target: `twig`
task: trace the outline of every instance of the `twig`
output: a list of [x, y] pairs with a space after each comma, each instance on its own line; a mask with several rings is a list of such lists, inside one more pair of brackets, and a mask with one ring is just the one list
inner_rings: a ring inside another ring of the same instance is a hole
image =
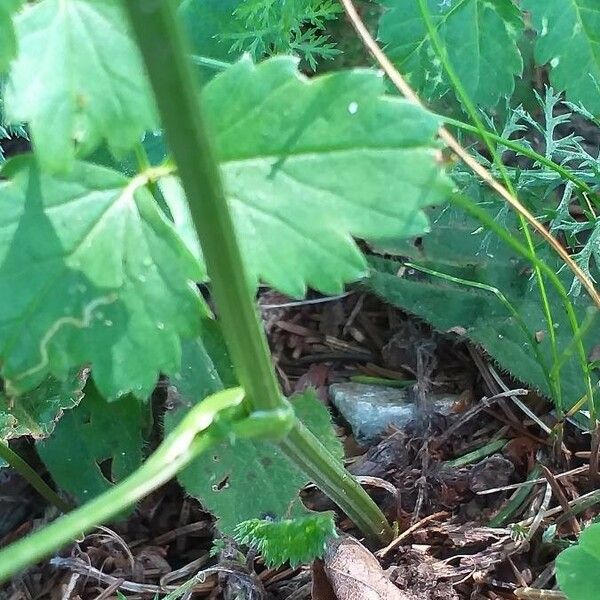
[[[142, 584], [121, 579], [102, 572], [77, 558], [70, 558], [56, 557], [50, 560], [50, 564], [58, 568], [67, 569], [75, 573], [95, 578], [100, 582], [110, 585], [114, 585], [119, 581], [121, 590], [141, 593], [156, 594], [175, 591], [181, 586], [166, 586], [147, 584]], [[194, 587], [194, 591], [207, 593], [206, 592], [211, 590], [214, 586], [205, 582], [206, 577], [222, 572], [226, 572], [235, 575], [235, 571], [219, 566], [207, 569], [201, 572], [204, 581], [198, 581], [198, 585]]]
[[[542, 465], [541, 467], [544, 475], [552, 489], [554, 495], [562, 507], [567, 516], [570, 512], [570, 508], [566, 497], [561, 487], [552, 473], [546, 466]], [[575, 516], [571, 514], [569, 518], [572, 528], [573, 533], [577, 535], [581, 532], [581, 528]]]
[[[537, 231], [567, 265], [586, 290], [598, 308], [600, 308], [600, 296], [593, 283], [577, 264], [563, 247], [535, 217], [522, 205], [520, 201], [493, 177], [489, 171], [467, 152], [447, 129], [441, 127], [438, 132], [439, 136], [471, 170], [475, 173], [491, 188], [499, 195]], [[351, 0], [340, 0], [354, 28], [366, 47], [397, 89], [410, 101], [424, 108], [420, 99], [381, 49], [364, 24]]]
[[[535, 480], [518, 483], [495, 488], [488, 489], [476, 492], [477, 495], [486, 495], [503, 491], [506, 491], [514, 489], [518, 489], [524, 486], [532, 484], [544, 483], [547, 480], [544, 478], [540, 478]], [[555, 480], [584, 473], [588, 471], [588, 466], [582, 466], [554, 476]]]
[[427, 524], [437, 519], [442, 519], [447, 517], [449, 513], [441, 511], [427, 516], [412, 525], [400, 534], [389, 544], [375, 553], [377, 557], [382, 558], [386, 556], [389, 552], [399, 546], [401, 542], [413, 533]]

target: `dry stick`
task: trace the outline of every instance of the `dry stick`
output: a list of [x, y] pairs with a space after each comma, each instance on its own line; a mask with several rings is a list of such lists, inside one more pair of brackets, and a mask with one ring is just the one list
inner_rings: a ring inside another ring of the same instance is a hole
[[375, 553], [377, 557], [382, 558], [386, 556], [389, 552], [399, 546], [402, 541], [414, 532], [421, 528], [432, 521], [439, 519], [446, 518], [449, 514], [448, 512], [442, 511], [427, 516], [412, 525], [404, 531], [389, 544], [385, 547]]
[[[499, 195], [539, 233], [568, 266], [587, 291], [598, 308], [600, 308], [600, 295], [589, 278], [585, 274], [556, 239], [549, 232], [521, 203], [518, 199], [493, 177], [489, 171], [467, 152], [447, 129], [441, 127], [438, 132], [439, 136], [471, 170], [475, 173], [491, 188]], [[410, 101], [424, 108], [426, 107], [387, 57], [373, 38], [358, 14], [351, 0], [340, 0], [354, 28], [364, 44], [389, 78], [399, 91]]]
[[[545, 466], [541, 464], [542, 471], [548, 483], [551, 487], [555, 497], [563, 508], [563, 509], [567, 515], [570, 509], [567, 499], [560, 485], [552, 472]], [[581, 528], [575, 516], [571, 514], [570, 521], [573, 533], [578, 536], [581, 532]]]

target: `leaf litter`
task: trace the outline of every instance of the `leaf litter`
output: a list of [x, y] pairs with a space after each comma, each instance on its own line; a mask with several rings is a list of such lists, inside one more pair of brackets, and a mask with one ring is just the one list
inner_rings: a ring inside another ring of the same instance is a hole
[[[172, 482], [145, 499], [129, 518], [91, 535], [15, 580], [2, 592], [8, 600], [71, 598], [115, 598], [118, 589], [128, 598], [151, 598], [172, 593], [189, 580], [186, 598], [216, 598], [243, 591], [248, 597], [286, 599], [317, 598], [386, 598], [438, 600], [469, 598], [536, 598], [532, 589], [553, 587], [553, 559], [579, 526], [597, 514], [600, 497], [587, 477], [586, 437], [572, 424], [566, 424], [560, 463], [554, 462], [554, 441], [546, 431], [553, 421], [549, 405], [533, 393], [525, 395], [519, 384], [497, 370], [482, 351], [469, 345], [458, 332], [442, 334], [359, 289], [331, 300], [317, 296], [306, 302], [294, 302], [270, 290], [262, 291], [260, 303], [280, 379], [287, 394], [314, 387], [318, 398], [332, 411], [350, 471], [364, 484], [390, 519], [397, 523], [398, 536], [386, 549], [367, 548], [349, 536], [359, 534], [341, 514], [337, 523], [342, 537], [334, 539], [325, 556], [319, 581], [308, 566], [268, 568], [259, 556], [226, 538], [220, 539], [212, 517]], [[390, 428], [380, 440], [361, 446], [329, 401], [329, 385], [358, 378], [390, 385], [404, 383], [415, 397], [440, 392], [454, 393], [457, 399], [450, 415], [420, 411], [417, 418], [399, 429]], [[2, 546], [54, 516], [34, 497], [18, 521], [6, 521], [0, 532]], [[308, 485], [301, 494], [307, 508], [323, 510], [335, 508], [318, 490]], [[167, 396], [166, 380], [155, 391], [153, 404], [158, 418]], [[14, 485], [14, 476], [2, 484], [2, 502], [7, 509], [11, 499], [3, 492]], [[326, 581], [335, 594], [322, 596]], [[522, 406], [515, 405], [512, 395], [520, 399]]]

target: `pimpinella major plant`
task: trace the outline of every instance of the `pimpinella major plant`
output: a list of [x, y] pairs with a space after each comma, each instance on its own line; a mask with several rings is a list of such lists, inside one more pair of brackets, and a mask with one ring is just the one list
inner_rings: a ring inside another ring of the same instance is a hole
[[[371, 540], [384, 541], [392, 534], [383, 514], [341, 466], [341, 452], [326, 411], [309, 392], [286, 400], [279, 390], [252, 299], [260, 282], [296, 298], [311, 288], [330, 295], [361, 279], [384, 298], [444, 329], [462, 330], [504, 368], [554, 400], [560, 424], [572, 406], [587, 406], [594, 429], [596, 378], [588, 358], [597, 325], [588, 314], [591, 302], [562, 262], [469, 171], [458, 165], [444, 173], [436, 133], [444, 123], [472, 147], [473, 155], [554, 232], [564, 234], [585, 278], [596, 279], [595, 230], [599, 161], [576, 138], [560, 132], [555, 109], [563, 92], [567, 108], [593, 122], [598, 115], [599, 51], [594, 34], [600, 12], [592, 0], [514, 2], [382, 0], [378, 36], [393, 61], [421, 96], [452, 115], [444, 118], [391, 93], [380, 73], [364, 67], [307, 78], [298, 68], [298, 56], [314, 68], [335, 52], [326, 27], [341, 11], [334, 1], [194, 0], [154, 3], [143, 0], [14, 0], [0, 6], [0, 59], [3, 121], [31, 137], [32, 153], [7, 160], [0, 174], [0, 283], [9, 292], [0, 301], [0, 356], [5, 390], [0, 407], [3, 441], [30, 434], [56, 483], [81, 506], [0, 554], [2, 579], [54, 551], [91, 527], [122, 512], [172, 476], [217, 516], [219, 529], [260, 550], [269, 564], [306, 562], [319, 555], [335, 529], [331, 514], [311, 514], [300, 503], [297, 492], [310, 480], [322, 488]], [[529, 57], [548, 71], [553, 90], [542, 101], [543, 119], [510, 102]], [[164, 419], [164, 441], [144, 460], [144, 438], [151, 426], [149, 399], [160, 374], [170, 378], [174, 400]], [[403, 261], [364, 257], [357, 238], [374, 250], [404, 257]], [[216, 321], [196, 286], [208, 284], [220, 315]], [[546, 147], [533, 146], [527, 128], [543, 133]], [[74, 475], [72, 457], [84, 457], [85, 475]], [[568, 207], [576, 202], [585, 218], [574, 221]], [[523, 51], [526, 37], [535, 41], [532, 58]], [[3, 444], [2, 457], [17, 460]], [[100, 465], [110, 458], [110, 474]]]

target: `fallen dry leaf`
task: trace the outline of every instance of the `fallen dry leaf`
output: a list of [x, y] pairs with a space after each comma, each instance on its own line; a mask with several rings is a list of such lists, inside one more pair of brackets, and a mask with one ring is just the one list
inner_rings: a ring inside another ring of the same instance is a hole
[[386, 576], [377, 560], [372, 553], [355, 539], [349, 536], [342, 536], [330, 541], [324, 559], [324, 570], [336, 598], [342, 600], [415, 600], [414, 596], [406, 594], [397, 588]]

